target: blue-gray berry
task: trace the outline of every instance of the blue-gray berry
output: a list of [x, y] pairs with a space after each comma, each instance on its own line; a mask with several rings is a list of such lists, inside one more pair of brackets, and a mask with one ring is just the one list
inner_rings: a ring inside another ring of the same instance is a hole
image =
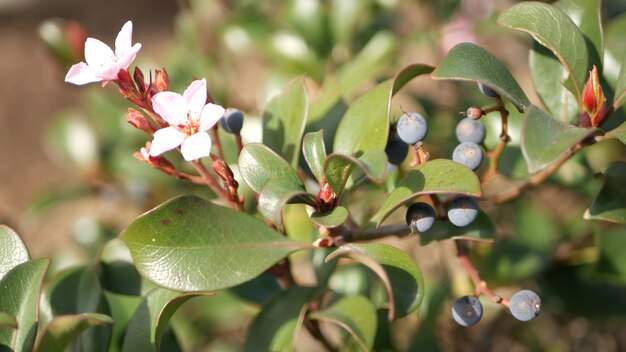
[[402, 141], [398, 136], [394, 134], [389, 140], [385, 149], [388, 159], [389, 163], [396, 165], [398, 165], [402, 163], [406, 157], [408, 153], [408, 149], [407, 144]]
[[517, 320], [526, 322], [531, 320], [538, 316], [540, 312], [541, 306], [541, 300], [539, 296], [534, 292], [530, 290], [521, 290], [512, 296], [509, 302], [509, 309], [511, 313]]
[[462, 326], [466, 327], [473, 326], [481, 320], [483, 313], [483, 308], [481, 303], [476, 297], [472, 296], [462, 296], [456, 300], [452, 306], [451, 310], [452, 316], [456, 323]]
[[501, 96], [495, 90], [488, 86], [483, 84], [480, 82], [478, 82], [478, 87], [481, 92], [485, 95], [494, 98], [498, 98]]
[[433, 208], [428, 203], [420, 202], [416, 202], [411, 205], [408, 209], [406, 215], [406, 221], [408, 225], [412, 232], [422, 233], [428, 231], [433, 227], [435, 220], [435, 212]]
[[478, 204], [475, 198], [470, 197], [466, 196], [461, 196], [454, 199], [449, 206], [447, 214], [449, 221], [453, 224], [458, 227], [463, 227], [467, 226], [473, 222], [476, 218], [478, 216], [479, 210]]
[[410, 112], [408, 113], [404, 113], [399, 119], [396, 127], [398, 135], [402, 141], [406, 143], [411, 145], [423, 140], [427, 136], [428, 132], [428, 124], [425, 118], [420, 114], [416, 112]]
[[242, 128], [243, 124], [244, 115], [241, 111], [235, 108], [228, 108], [224, 113], [223, 117], [221, 118], [220, 123], [221, 127], [226, 131], [233, 134], [239, 134]]
[[459, 122], [456, 127], [455, 132], [457, 139], [461, 142], [471, 142], [477, 144], [479, 144], [483, 142], [486, 133], [484, 124], [481, 121], [466, 117]]
[[452, 156], [452, 160], [463, 165], [464, 165], [472, 170], [476, 170], [481, 165], [483, 158], [483, 152], [481, 148], [478, 144], [470, 142], [461, 142], [454, 150]]

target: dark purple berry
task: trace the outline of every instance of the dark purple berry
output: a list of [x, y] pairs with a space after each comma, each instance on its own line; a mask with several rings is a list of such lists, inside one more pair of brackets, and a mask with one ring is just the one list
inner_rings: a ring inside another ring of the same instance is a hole
[[244, 115], [241, 111], [235, 108], [228, 108], [224, 113], [223, 117], [221, 118], [220, 123], [221, 127], [226, 131], [233, 134], [239, 134], [242, 128], [243, 124]]
[[402, 141], [397, 135], [393, 135], [389, 140], [385, 149], [388, 159], [389, 163], [396, 165], [398, 165], [402, 163], [406, 157], [408, 153], [408, 149], [407, 144]]
[[467, 226], [473, 222], [476, 218], [478, 216], [479, 210], [478, 204], [475, 198], [470, 197], [466, 196], [460, 196], [453, 200], [448, 208], [447, 214], [449, 221], [453, 224], [458, 227], [463, 227]]
[[479, 144], [483, 142], [486, 133], [484, 124], [481, 121], [466, 117], [459, 122], [456, 127], [455, 133], [457, 138], [461, 142], [471, 142], [477, 144]]
[[406, 219], [407, 224], [412, 232], [422, 233], [428, 231], [433, 227], [435, 220], [435, 212], [433, 208], [428, 203], [420, 202], [416, 202], [411, 205], [407, 210]]
[[494, 98], [498, 98], [501, 96], [495, 90], [488, 86], [483, 84], [480, 82], [478, 82], [478, 87], [481, 92], [485, 95]]
[[476, 170], [481, 165], [483, 158], [483, 152], [481, 148], [478, 144], [470, 142], [462, 142], [453, 150], [452, 160], [465, 166], [472, 170]]
[[423, 140], [427, 136], [428, 130], [428, 124], [426, 120], [423, 116], [416, 112], [410, 112], [408, 113], [404, 113], [399, 119], [396, 127], [398, 135], [402, 141], [406, 143], [411, 145]]
[[483, 313], [483, 308], [481, 303], [476, 297], [472, 296], [462, 296], [455, 301], [452, 306], [451, 310], [452, 316], [456, 323], [462, 326], [466, 327], [473, 326], [481, 320]]
[[509, 302], [509, 309], [511, 313], [517, 320], [526, 322], [531, 320], [538, 316], [540, 312], [541, 306], [541, 300], [539, 296], [534, 292], [530, 290], [521, 290], [512, 296]]

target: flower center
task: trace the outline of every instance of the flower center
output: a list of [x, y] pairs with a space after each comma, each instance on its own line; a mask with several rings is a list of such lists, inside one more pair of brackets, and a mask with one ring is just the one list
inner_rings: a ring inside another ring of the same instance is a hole
[[187, 123], [177, 126], [179, 131], [189, 136], [193, 135], [199, 132], [200, 132], [200, 121], [188, 115], [187, 118]]

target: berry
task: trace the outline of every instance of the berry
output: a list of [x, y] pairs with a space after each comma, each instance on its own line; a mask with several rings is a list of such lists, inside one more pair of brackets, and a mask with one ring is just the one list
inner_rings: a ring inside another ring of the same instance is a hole
[[463, 227], [467, 226], [473, 222], [476, 218], [479, 212], [479, 208], [476, 199], [471, 197], [465, 196], [461, 196], [454, 199], [450, 205], [448, 209], [447, 216], [451, 223], [458, 227]]
[[452, 306], [451, 310], [452, 316], [456, 323], [462, 326], [466, 327], [473, 326], [481, 320], [483, 312], [483, 308], [481, 303], [476, 297], [472, 296], [462, 296], [456, 300]]
[[408, 153], [408, 147], [397, 135], [393, 135], [389, 140], [385, 149], [388, 159], [389, 163], [396, 165], [398, 165], [402, 163], [406, 157]]
[[240, 110], [233, 108], [227, 108], [224, 114], [220, 121], [220, 124], [224, 130], [230, 133], [235, 134], [239, 134], [242, 128], [243, 124], [244, 115]]
[[471, 142], [477, 144], [481, 144], [485, 137], [485, 128], [484, 124], [480, 121], [472, 119], [468, 117], [463, 119], [457, 124], [455, 132], [457, 139], [461, 142]]
[[481, 165], [483, 158], [483, 152], [479, 145], [475, 143], [471, 142], [462, 142], [453, 150], [452, 160], [465, 166], [472, 170], [476, 170]]
[[533, 319], [539, 315], [541, 306], [541, 300], [539, 296], [534, 292], [530, 290], [521, 290], [513, 295], [509, 301], [509, 309], [511, 313], [517, 320], [522, 321], [529, 321]]
[[401, 140], [408, 144], [414, 144], [422, 140], [427, 136], [428, 130], [428, 125], [426, 120], [423, 116], [418, 113], [414, 112], [409, 112], [402, 115], [398, 121], [397, 126], [397, 133]]
[[488, 86], [483, 84], [480, 82], [478, 82], [478, 87], [481, 92], [485, 95], [494, 98], [498, 98], [501, 96], [495, 90]]
[[475, 106], [467, 109], [465, 113], [465, 116], [474, 120], [476, 120], [483, 116], [484, 114], [483, 110], [479, 107], [475, 107]]
[[407, 225], [408, 225], [412, 232], [416, 232], [421, 233], [428, 231], [433, 227], [435, 220], [435, 212], [433, 208], [429, 204], [422, 202], [416, 202], [411, 205], [407, 211], [406, 218]]

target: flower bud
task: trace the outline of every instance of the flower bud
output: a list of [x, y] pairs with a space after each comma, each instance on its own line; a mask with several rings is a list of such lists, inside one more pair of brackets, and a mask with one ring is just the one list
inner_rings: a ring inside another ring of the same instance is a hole
[[152, 167], [160, 170], [165, 173], [169, 175], [178, 175], [176, 169], [168, 160], [161, 156], [150, 156], [150, 142], [147, 142], [145, 147], [142, 147], [139, 152], [135, 152], [134, 157], [146, 163]]
[[138, 68], [140, 67], [135, 67], [133, 76], [134, 80], [135, 83], [140, 93], [141, 92], [142, 93], [146, 91], [146, 89], [143, 72]]
[[150, 134], [154, 134], [155, 130], [152, 126], [147, 118], [142, 114], [138, 111], [131, 108], [129, 108], [127, 114], [126, 113], [127, 122], [136, 128]]
[[169, 87], [170, 82], [169, 77], [166, 70], [164, 69], [162, 70], [155, 70], [155, 79], [154, 83], [155, 93], [166, 91]]
[[579, 122], [582, 127], [595, 127], [600, 125], [608, 115], [608, 110], [606, 104], [606, 99], [603, 93], [597, 69], [595, 64], [590, 72], [590, 76], [586, 84], [581, 97], [582, 109]]
[[336, 202], [336, 195], [333, 191], [329, 183], [324, 183], [321, 187], [318, 194], [318, 198], [321, 204], [321, 211], [325, 211], [329, 210], [333, 208]]

